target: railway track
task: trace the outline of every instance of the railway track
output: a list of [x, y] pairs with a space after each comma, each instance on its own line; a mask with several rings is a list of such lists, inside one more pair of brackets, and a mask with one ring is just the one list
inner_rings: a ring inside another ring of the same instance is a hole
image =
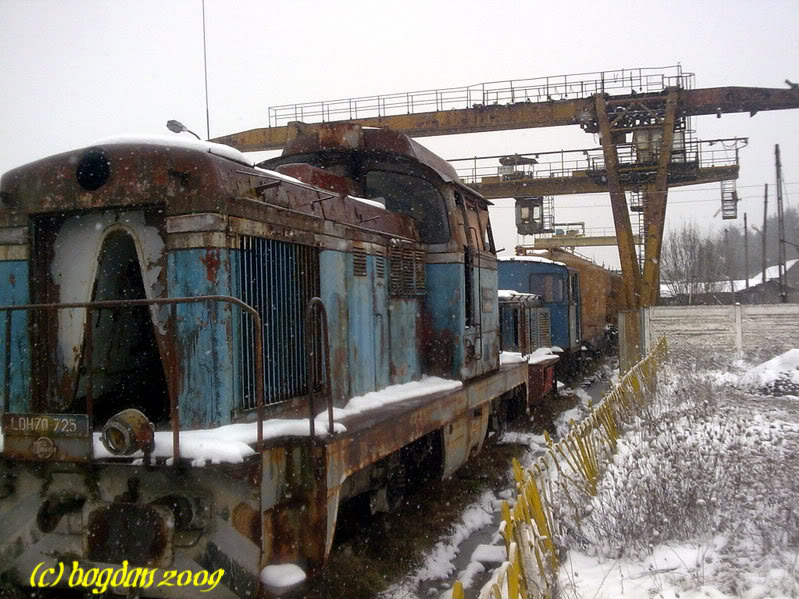
[[[610, 385], [611, 359], [606, 358], [595, 365], [589, 375], [561, 393], [560, 397], [543, 400], [529, 418], [514, 422], [504, 440], [492, 439], [478, 456], [466, 464], [447, 480], [431, 478], [406, 489], [406, 495], [397, 511], [369, 517], [369, 503], [356, 499], [344, 505], [339, 516], [338, 530], [329, 562], [321, 574], [285, 596], [289, 599], [329, 599], [341, 597], [384, 599], [391, 597], [439, 597], [469, 565], [473, 550], [479, 545], [492, 543], [498, 524], [499, 512], [493, 512], [477, 530], [469, 530], [465, 539], [451, 548], [453, 537], [460, 538], [464, 534], [452, 534], [462, 523], [465, 510], [471, 506], [475, 509], [488, 493], [498, 500], [507, 497], [513, 485], [510, 464], [513, 456], [525, 464], [538, 454], [529, 441], [546, 431], [555, 434], [560, 420], [573, 415], [586, 403], [587, 395], [596, 401]], [[438, 543], [442, 544], [439, 554], [456, 553], [450, 564], [444, 566], [453, 572], [438, 578], [426, 558]], [[486, 573], [476, 572], [467, 594], [479, 588], [487, 577]]]

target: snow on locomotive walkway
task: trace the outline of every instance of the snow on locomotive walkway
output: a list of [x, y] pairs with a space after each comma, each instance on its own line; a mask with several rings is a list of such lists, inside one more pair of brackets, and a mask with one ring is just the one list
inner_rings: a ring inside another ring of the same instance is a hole
[[[247, 457], [255, 453], [253, 447], [257, 439], [257, 426], [255, 422], [225, 425], [218, 428], [181, 431], [179, 440], [181, 457], [192, 460], [192, 466], [203, 466], [207, 464], [240, 463]], [[343, 408], [333, 408], [334, 432], [338, 434], [346, 432], [346, 426], [339, 421], [347, 417], [427, 395], [457, 390], [463, 387], [463, 382], [424, 375], [420, 380], [390, 386], [364, 395], [351, 398]], [[286, 419], [272, 418], [263, 421], [263, 439], [273, 439], [283, 437], [310, 436], [309, 419]], [[158, 458], [168, 458], [166, 463], [171, 463], [173, 452], [172, 431], [157, 431], [155, 435], [155, 446], [152, 456]], [[322, 411], [316, 416], [315, 436], [320, 437], [328, 436], [328, 411]], [[99, 433], [94, 433], [93, 448], [95, 459], [114, 457], [102, 444]], [[138, 459], [144, 457], [140, 451], [131, 456]], [[2, 448], [3, 437], [0, 433], [0, 452]]]
[[612, 462], [606, 467], [595, 497], [583, 496], [573, 504], [563, 500], [556, 505], [556, 519], [564, 523], [557, 542], [567, 549], [558, 577], [559, 595], [566, 599], [592, 598], [777, 599], [799, 596], [799, 397], [781, 392], [772, 382], [794, 379], [799, 350], [794, 349], [759, 365], [715, 354], [707, 347], [702, 353], [673, 355], [662, 373], [656, 397], [620, 440]]

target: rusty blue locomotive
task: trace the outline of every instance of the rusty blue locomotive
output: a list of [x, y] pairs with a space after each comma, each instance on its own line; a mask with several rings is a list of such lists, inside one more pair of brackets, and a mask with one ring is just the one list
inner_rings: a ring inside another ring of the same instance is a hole
[[[257, 165], [229, 147], [180, 139], [116, 139], [44, 159], [7, 172], [0, 182], [0, 382], [3, 392], [0, 473], [0, 571], [6, 581], [24, 584], [37, 566], [66, 564], [67, 572], [110, 564], [201, 579], [203, 572], [224, 572], [205, 596], [260, 596], [273, 584], [269, 567], [289, 564], [309, 574], [321, 567], [330, 551], [340, 502], [366, 494], [373, 511], [389, 509], [400, 500], [406, 479], [425, 469], [447, 477], [481, 448], [488, 433], [550, 388], [555, 357], [500, 364], [501, 327], [509, 348], [524, 355], [549, 342], [530, 319], [544, 313], [530, 296], [498, 299], [496, 254], [486, 200], [460, 182], [449, 164], [403, 134], [349, 125], [298, 126], [281, 156]], [[133, 582], [141, 596], [162, 596], [138, 577]], [[199, 589], [190, 586], [169, 596], [194, 597]]]

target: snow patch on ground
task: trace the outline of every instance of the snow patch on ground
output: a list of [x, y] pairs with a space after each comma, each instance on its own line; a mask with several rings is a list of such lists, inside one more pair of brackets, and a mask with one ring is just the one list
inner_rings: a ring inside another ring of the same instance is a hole
[[263, 584], [274, 589], [281, 589], [295, 585], [305, 580], [306, 575], [303, 569], [294, 564], [279, 564], [266, 566], [261, 572], [260, 579]]
[[739, 379], [737, 384], [739, 388], [753, 392], [761, 391], [773, 395], [795, 394], [799, 392], [799, 349], [794, 348], [770, 360], [764, 362], [745, 372]]
[[[379, 596], [385, 599], [400, 597], [410, 599], [417, 598], [416, 591], [422, 582], [448, 578], [455, 570], [453, 563], [460, 550], [459, 546], [474, 533], [493, 522], [493, 515], [499, 508], [499, 502], [491, 491], [486, 491], [472, 504], [464, 510], [460, 521], [455, 524], [449, 535], [439, 541], [424, 557], [422, 566], [411, 576], [383, 591]], [[471, 562], [467, 573], [460, 580], [467, 587], [465, 576], [469, 575], [469, 585], [474, 576], [485, 569], [479, 562]], [[472, 563], [478, 564], [472, 567]]]
[[533, 449], [546, 446], [544, 435], [527, 432], [505, 431], [497, 441], [497, 444], [502, 445], [522, 445], [527, 446]]
[[554, 426], [557, 438], [562, 438], [568, 435], [571, 426], [569, 422], [579, 423], [589, 412], [589, 404], [592, 400], [591, 396], [584, 390], [580, 388], [572, 388], [562, 391], [563, 395], [574, 395], [578, 401], [578, 405], [568, 410], [561, 412], [554, 422]]

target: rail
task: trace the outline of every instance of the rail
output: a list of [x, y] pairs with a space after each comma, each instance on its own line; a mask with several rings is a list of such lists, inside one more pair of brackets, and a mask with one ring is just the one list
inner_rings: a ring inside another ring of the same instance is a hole
[[539, 102], [588, 97], [597, 93], [616, 92], [641, 93], [660, 92], [667, 87], [675, 86], [684, 89], [693, 89], [695, 74], [684, 72], [679, 64], [665, 67], [638, 68], [487, 82], [461, 87], [426, 90], [272, 106], [268, 110], [269, 127], [283, 126], [292, 121], [313, 122], [326, 122], [381, 117], [526, 102]]
[[[11, 351], [11, 314], [15, 311], [49, 311], [69, 309], [86, 309], [86, 314], [84, 356], [88, 356], [86, 391], [86, 410], [88, 420], [91, 424], [93, 413], [93, 389], [92, 312], [96, 310], [137, 306], [158, 306], [169, 305], [171, 322], [169, 329], [171, 352], [176, 346], [176, 305], [181, 304], [192, 304], [206, 302], [221, 302], [237, 306], [252, 317], [255, 331], [255, 357], [257, 440], [256, 449], [260, 451], [263, 445], [263, 418], [264, 414], [263, 389], [263, 333], [260, 316], [254, 308], [237, 298], [227, 296], [212, 295], [188, 297], [148, 299], [114, 300], [88, 302], [24, 304], [0, 306], [0, 312], [5, 312], [4, 364], [3, 413], [9, 412], [11, 387], [10, 373]], [[176, 466], [180, 457], [177, 385], [178, 376], [176, 360], [170, 359], [169, 393], [170, 405], [170, 422], [173, 444], [173, 462]], [[77, 396], [78, 389], [76, 384], [75, 392]]]
[[[602, 147], [581, 149], [449, 159], [463, 183], [472, 184], [514, 181], [529, 179], [571, 177], [577, 172], [602, 171], [606, 169]], [[739, 164], [738, 151], [748, 143], [748, 138], [735, 138], [687, 141], [682, 144], [675, 144], [672, 151], [672, 163], [690, 164], [700, 168], [735, 166]], [[625, 169], [656, 166], [660, 147], [660, 141], [653, 141], [646, 144], [625, 143], [616, 145], [620, 168]]]

